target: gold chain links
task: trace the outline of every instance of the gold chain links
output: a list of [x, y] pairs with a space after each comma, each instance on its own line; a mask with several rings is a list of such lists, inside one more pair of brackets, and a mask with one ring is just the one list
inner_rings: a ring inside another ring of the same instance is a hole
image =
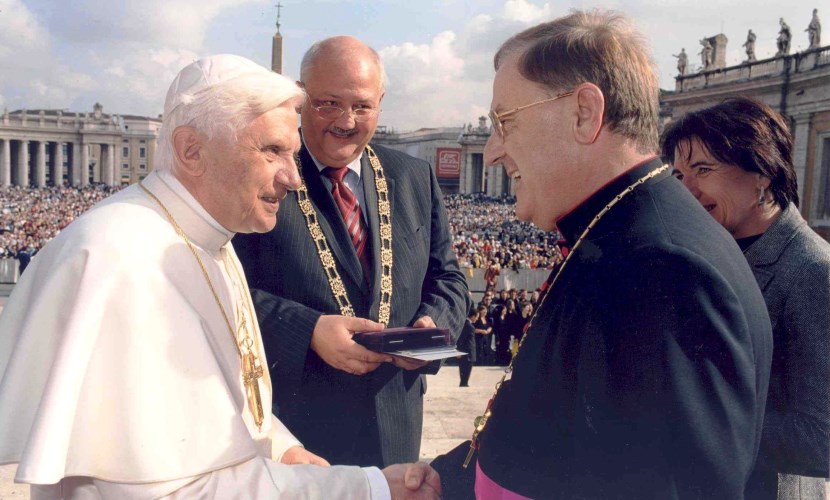
[[[252, 348], [254, 344], [249, 334], [244, 314], [239, 314], [242, 318], [239, 328], [243, 334], [242, 340], [238, 339], [229, 317], [221, 301], [203, 262], [189, 238], [173, 217], [161, 200], [140, 182], [139, 187], [161, 208], [168, 220], [185, 243], [196, 260], [207, 283], [215, 301], [223, 317], [237, 351], [243, 373], [243, 380], [248, 394], [249, 406], [257, 426], [261, 429], [264, 418], [260, 393], [257, 380], [263, 376], [263, 372], [259, 357], [254, 353]], [[252, 311], [251, 304], [246, 296], [245, 300], [248, 313], [252, 318], [256, 318]], [[238, 279], [242, 279], [239, 271], [234, 263], [233, 267]], [[248, 290], [244, 281], [240, 282], [243, 292]], [[241, 345], [245, 347], [247, 352], [243, 352]]]
[[554, 285], [569, 261], [591, 230], [612, 207], [638, 187], [668, 169], [667, 164], [653, 170], [630, 185], [612, 199], [593, 219], [581, 234], [562, 263], [558, 268], [554, 277], [533, 313], [528, 323], [524, 334], [520, 340], [515, 354], [511, 359], [503, 375], [495, 386], [495, 390], [488, 402], [485, 412], [474, 420], [474, 431], [472, 436], [471, 447], [463, 465], [466, 468], [477, 446], [478, 437], [485, 427], [491, 415], [491, 407], [501, 387], [513, 370], [513, 365], [529, 332], [533, 322], [538, 312], [551, 292]]
[[[379, 215], [381, 280], [379, 315], [379, 322], [388, 325], [391, 312], [392, 282], [392, 267], [393, 263], [391, 213], [387, 182], [380, 161], [371, 147], [367, 145], [366, 149], [370, 164], [373, 170], [378, 198], [378, 211]], [[302, 185], [297, 190], [298, 204], [305, 218], [309, 232], [313, 240], [321, 263], [327, 276], [332, 294], [338, 305], [341, 315], [346, 316], [354, 316], [355, 314], [328, 243], [319, 224], [317, 214], [309, 197], [305, 181], [302, 174], [302, 163], [298, 156], [297, 161]]]

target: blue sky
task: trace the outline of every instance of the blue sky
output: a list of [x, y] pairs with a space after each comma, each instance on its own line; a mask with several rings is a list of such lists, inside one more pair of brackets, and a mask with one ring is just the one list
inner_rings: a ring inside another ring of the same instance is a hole
[[[699, 39], [722, 32], [729, 38], [727, 62], [734, 65], [744, 58], [742, 46], [749, 28], [757, 34], [756, 53], [760, 59], [774, 55], [779, 17], [784, 17], [793, 30], [793, 51], [807, 46], [806, 28], [814, 7], [822, 8], [816, 0], [622, 0], [596, 1], [489, 0], [477, 1], [453, 0], [363, 1], [341, 0], [281, 0], [286, 75], [297, 77], [301, 55], [313, 41], [337, 34], [355, 35], [378, 50], [385, 61], [389, 82], [380, 123], [402, 130], [473, 123], [490, 107], [493, 53], [506, 38], [524, 28], [566, 13], [571, 9], [601, 7], [622, 11], [634, 19], [651, 42], [663, 89], [673, 89], [676, 62], [672, 56], [684, 46], [693, 64], [698, 63]], [[197, 57], [215, 53], [236, 53], [270, 67], [271, 38], [275, 30], [276, 0], [0, 0], [0, 108], [60, 108], [72, 111], [91, 111], [94, 102], [103, 103], [105, 112], [154, 116], [160, 113], [167, 86], [180, 68]], [[830, 34], [826, 29], [824, 45], [830, 44]], [[824, 14], [830, 27], [830, 9]]]

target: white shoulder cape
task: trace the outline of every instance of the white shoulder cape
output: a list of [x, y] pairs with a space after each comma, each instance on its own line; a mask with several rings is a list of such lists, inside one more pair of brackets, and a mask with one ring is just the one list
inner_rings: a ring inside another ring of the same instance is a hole
[[[252, 424], [241, 382], [239, 359], [226, 325], [193, 256], [155, 203], [135, 185], [114, 195], [71, 224], [37, 254], [14, 291], [0, 318], [0, 463], [20, 462], [16, 481], [49, 485], [69, 476], [87, 476], [114, 482], [133, 483], [168, 480], [199, 475], [260, 456], [271, 457], [271, 425], [281, 425], [267, 416], [262, 430]], [[165, 203], [188, 234], [206, 231], [202, 220], [157, 176], [151, 174], [144, 182]], [[223, 279], [209, 252], [200, 250], [215, 284]], [[270, 383], [265, 375], [263, 407], [270, 414]]]

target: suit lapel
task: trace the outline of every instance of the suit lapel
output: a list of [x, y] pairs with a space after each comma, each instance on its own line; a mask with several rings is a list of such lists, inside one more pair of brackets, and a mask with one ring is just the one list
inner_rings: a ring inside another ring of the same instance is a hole
[[[382, 270], [380, 252], [381, 248], [380, 233], [380, 216], [378, 212], [378, 195], [375, 182], [374, 172], [368, 158], [368, 154], [364, 154], [361, 163], [361, 179], [363, 183], [365, 203], [364, 212], [367, 216], [368, 226], [371, 236], [372, 264], [372, 277], [370, 317], [376, 320], [379, 316], [381, 281]], [[390, 217], [394, 212], [393, 205], [394, 181], [388, 175], [388, 169], [384, 171], [386, 177], [390, 210]]]
[[796, 235], [799, 226], [803, 221], [796, 206], [791, 203], [787, 209], [783, 210], [779, 217], [758, 240], [751, 245], [745, 254], [761, 290], [765, 290], [768, 284], [774, 275], [772, 267], [776, 264], [788, 245]]
[[302, 174], [305, 181], [309, 196], [317, 207], [318, 222], [331, 249], [335, 259], [340, 265], [341, 269], [345, 270], [345, 275], [359, 287], [363, 287], [361, 266], [344, 224], [338, 208], [326, 186], [322, 180], [319, 171], [304, 145], [300, 153], [302, 168]]

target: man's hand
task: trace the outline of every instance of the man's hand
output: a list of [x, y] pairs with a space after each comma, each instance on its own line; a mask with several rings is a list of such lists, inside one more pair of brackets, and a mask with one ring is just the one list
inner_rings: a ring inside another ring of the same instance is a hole
[[[397, 356], [392, 356], [392, 363], [399, 368], [407, 370], [416, 370], [421, 368], [430, 362], [425, 361], [409, 359]], [[430, 316], [422, 316], [411, 325], [416, 328], [434, 328], [436, 325]]]
[[301, 446], [293, 446], [284, 452], [280, 460], [280, 463], [287, 464], [310, 464], [328, 467], [330, 465], [328, 461], [308, 451]]
[[411, 464], [397, 464], [386, 467], [382, 471], [388, 483], [393, 500], [403, 499], [407, 500], [440, 499], [442, 493], [439, 474], [427, 464], [422, 462]]
[[422, 316], [416, 320], [412, 325], [413, 327], [418, 328], [433, 328], [437, 327], [433, 320], [430, 316]]
[[363, 375], [376, 369], [381, 363], [392, 361], [392, 357], [370, 351], [352, 340], [353, 333], [360, 331], [375, 331], [383, 329], [383, 325], [366, 319], [335, 315], [324, 315], [319, 318], [313, 331], [310, 346], [327, 364], [339, 370], [356, 375]]

